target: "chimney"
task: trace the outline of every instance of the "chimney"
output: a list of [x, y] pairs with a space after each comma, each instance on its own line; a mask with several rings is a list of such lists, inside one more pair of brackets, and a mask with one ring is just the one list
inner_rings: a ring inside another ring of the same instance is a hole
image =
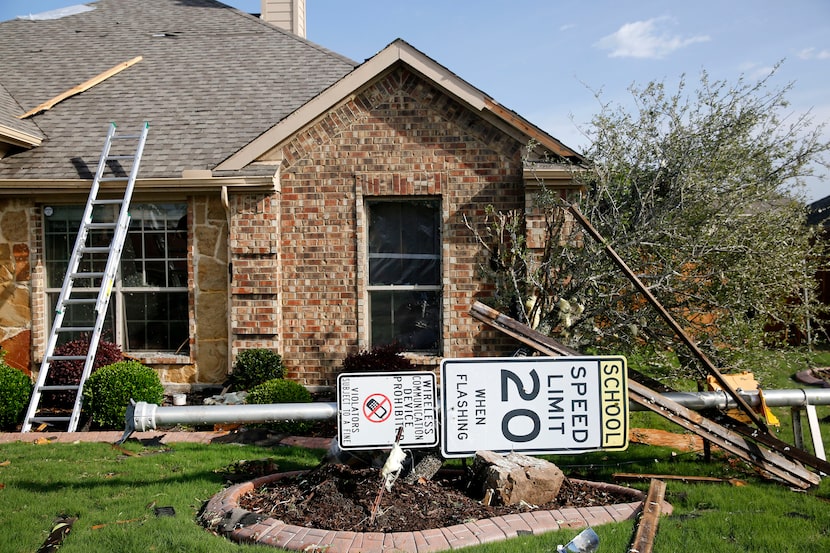
[[306, 37], [306, 0], [261, 0], [261, 13], [260, 17], [267, 22], [304, 38]]

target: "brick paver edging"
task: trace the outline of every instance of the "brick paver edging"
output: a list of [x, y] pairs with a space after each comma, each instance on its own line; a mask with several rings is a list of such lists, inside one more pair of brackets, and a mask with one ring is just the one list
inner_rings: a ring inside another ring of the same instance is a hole
[[[595, 507], [571, 508], [506, 515], [443, 528], [412, 532], [395, 532], [391, 533], [334, 531], [290, 525], [276, 519], [254, 514], [239, 507], [238, 500], [245, 493], [285, 477], [303, 474], [304, 470], [269, 475], [229, 487], [212, 497], [200, 516], [201, 521], [209, 528], [239, 543], [251, 543], [298, 551], [316, 551], [328, 553], [374, 553], [397, 552], [414, 553], [437, 552], [504, 540], [524, 534], [537, 534], [567, 528], [578, 528], [628, 520], [638, 516], [645, 493], [638, 490], [605, 483], [589, 483], [600, 488], [631, 495], [633, 502]], [[661, 504], [663, 514], [671, 514], [672, 506], [665, 501]]]

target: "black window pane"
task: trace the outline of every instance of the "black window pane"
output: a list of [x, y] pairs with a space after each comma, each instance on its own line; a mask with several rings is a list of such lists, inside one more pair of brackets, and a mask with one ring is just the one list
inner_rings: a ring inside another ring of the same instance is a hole
[[438, 291], [374, 291], [370, 293], [371, 313], [372, 341], [373, 347], [395, 343], [402, 345], [406, 350], [433, 353], [437, 353], [439, 347], [440, 325], [440, 296]]
[[380, 258], [372, 257], [369, 262], [369, 277], [371, 285], [434, 285], [440, 282], [440, 264], [438, 259], [433, 258], [429, 259], [397, 257]]

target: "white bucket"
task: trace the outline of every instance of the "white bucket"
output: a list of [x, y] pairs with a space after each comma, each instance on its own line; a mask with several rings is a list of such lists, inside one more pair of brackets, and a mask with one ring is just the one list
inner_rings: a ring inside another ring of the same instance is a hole
[[182, 393], [176, 393], [174, 394], [173, 395], [173, 401], [172, 401], [174, 406], [181, 406], [186, 405], [186, 394]]

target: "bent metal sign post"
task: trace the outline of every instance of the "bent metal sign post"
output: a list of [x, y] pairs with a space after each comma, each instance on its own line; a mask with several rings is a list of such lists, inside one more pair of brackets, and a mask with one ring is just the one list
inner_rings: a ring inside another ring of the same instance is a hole
[[442, 454], [448, 458], [473, 456], [477, 450], [539, 454], [560, 454], [598, 450], [622, 450], [628, 446], [628, 403], [626, 358], [617, 356], [588, 357], [467, 358], [443, 360], [441, 367]]

